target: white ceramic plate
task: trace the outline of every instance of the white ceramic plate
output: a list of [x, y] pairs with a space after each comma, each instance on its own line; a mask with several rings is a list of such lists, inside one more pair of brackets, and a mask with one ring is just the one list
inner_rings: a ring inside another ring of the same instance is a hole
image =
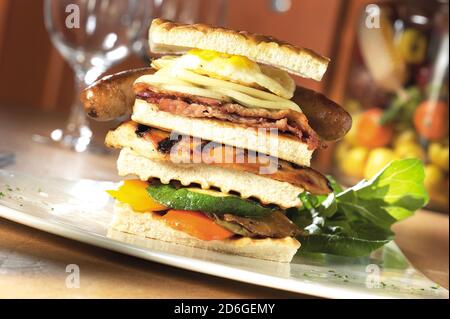
[[117, 187], [114, 183], [85, 180], [71, 181], [57, 179], [41, 178], [0, 170], [0, 217], [54, 234], [129, 255], [189, 270], [253, 284], [316, 296], [332, 298], [449, 298], [448, 291], [429, 280], [411, 266], [399, 249], [393, 242], [365, 258], [350, 258], [327, 255], [302, 256], [298, 254], [290, 264], [278, 263], [218, 253], [153, 240], [140, 241], [118, 232], [109, 233], [114, 239], [107, 237], [108, 227], [112, 217], [112, 201], [104, 190]]

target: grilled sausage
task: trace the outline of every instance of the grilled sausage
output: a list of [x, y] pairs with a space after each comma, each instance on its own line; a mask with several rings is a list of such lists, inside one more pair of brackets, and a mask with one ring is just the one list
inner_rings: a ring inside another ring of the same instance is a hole
[[147, 74], [151, 74], [155, 72], [155, 70], [151, 68], [141, 68], [122, 72], [102, 78], [81, 92], [80, 98], [84, 106], [86, 113], [92, 118], [99, 121], [108, 121], [131, 113], [135, 99], [135, 95], [133, 89], [133, 84], [138, 77]]
[[341, 106], [329, 99], [324, 95], [309, 89], [303, 87], [297, 86], [294, 96], [292, 100], [300, 106], [308, 119], [309, 124], [322, 139], [332, 141], [342, 138], [350, 129], [352, 125], [352, 117]]
[[[89, 116], [99, 121], [108, 121], [131, 113], [135, 98], [136, 98], [133, 88], [133, 84], [138, 77], [147, 74], [151, 74], [156, 71], [151, 68], [142, 68], [121, 72], [110, 76], [104, 77], [87, 88], [81, 93], [81, 99], [84, 105], [86, 111]], [[307, 117], [310, 125], [321, 138], [328, 141], [336, 140], [344, 136], [350, 130], [352, 123], [351, 116], [340, 106], [323, 95], [312, 90], [297, 86], [293, 99], [301, 108]]]

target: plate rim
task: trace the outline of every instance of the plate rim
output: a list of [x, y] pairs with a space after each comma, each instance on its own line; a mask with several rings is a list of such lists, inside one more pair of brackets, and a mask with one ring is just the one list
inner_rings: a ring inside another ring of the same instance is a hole
[[[39, 217], [2, 205], [0, 205], [0, 217], [32, 228], [65, 238], [111, 251], [131, 256], [145, 260], [212, 276], [259, 286], [311, 296], [336, 299], [391, 299], [404, 298], [399, 296], [377, 294], [373, 294], [362, 291], [353, 292], [345, 288], [325, 286], [314, 282], [309, 283], [300, 281], [293, 278], [284, 278], [225, 265], [215, 262], [184, 256], [175, 255], [170, 253], [157, 251], [112, 239], [77, 227], [76, 225], [58, 222], [53, 220], [45, 220]], [[448, 298], [448, 290], [443, 287], [439, 287], [445, 291], [447, 296], [441, 298]], [[411, 295], [410, 298], [422, 298], [419, 296]]]
[[[362, 292], [352, 292], [347, 289], [336, 287], [329, 287], [314, 283], [308, 283], [289, 278], [277, 277], [270, 275], [233, 267], [210, 261], [202, 260], [190, 257], [174, 255], [166, 252], [160, 252], [122, 242], [78, 228], [72, 225], [51, 221], [44, 220], [38, 217], [1, 205], [0, 206], [0, 217], [45, 232], [72, 240], [95, 246], [104, 249], [154, 262], [195, 272], [228, 279], [258, 286], [262, 286], [279, 290], [287, 291], [305, 295], [327, 298], [340, 299], [351, 299], [355, 298], [362, 299], [376, 298], [379, 299], [390, 298], [395, 299], [395, 296], [388, 296], [373, 294]], [[276, 281], [284, 283], [282, 285], [274, 283]], [[196, 263], [202, 267], [194, 267]]]

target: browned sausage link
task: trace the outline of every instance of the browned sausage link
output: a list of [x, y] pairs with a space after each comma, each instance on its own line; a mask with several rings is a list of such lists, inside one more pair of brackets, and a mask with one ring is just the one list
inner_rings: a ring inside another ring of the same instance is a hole
[[312, 90], [297, 86], [293, 99], [301, 108], [307, 117], [310, 125], [314, 129], [317, 134], [325, 140], [331, 141], [340, 139], [349, 131], [352, 125], [352, 118], [343, 108], [323, 95]]
[[[135, 98], [135, 93], [133, 89], [133, 84], [138, 77], [147, 74], [151, 74], [156, 71], [151, 68], [142, 68], [121, 72], [101, 79], [83, 91], [80, 97], [89, 116], [100, 121], [108, 121], [119, 117], [131, 113]], [[310, 125], [324, 140], [336, 140], [344, 136], [351, 127], [352, 123], [351, 116], [340, 106], [323, 95], [312, 90], [297, 86], [293, 100], [300, 106], [307, 117]]]
[[133, 84], [138, 77], [147, 74], [151, 74], [155, 72], [155, 70], [151, 68], [140, 68], [126, 71], [102, 78], [81, 92], [80, 98], [84, 106], [86, 113], [92, 118], [99, 121], [106, 121], [114, 119], [124, 115], [130, 114], [135, 100], [135, 94], [133, 90]]

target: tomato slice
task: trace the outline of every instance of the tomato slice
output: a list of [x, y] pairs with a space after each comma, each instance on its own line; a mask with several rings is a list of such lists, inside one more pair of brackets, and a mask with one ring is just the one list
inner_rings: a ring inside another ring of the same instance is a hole
[[134, 211], [138, 212], [159, 211], [168, 209], [169, 208], [155, 201], [150, 195], [147, 191], [148, 183], [140, 180], [125, 180], [118, 190], [108, 190], [107, 193], [117, 200], [130, 205]]
[[234, 234], [216, 223], [200, 212], [196, 211], [170, 210], [162, 218], [167, 224], [174, 229], [182, 231], [192, 236], [205, 241], [216, 240], [223, 240], [232, 237]]

